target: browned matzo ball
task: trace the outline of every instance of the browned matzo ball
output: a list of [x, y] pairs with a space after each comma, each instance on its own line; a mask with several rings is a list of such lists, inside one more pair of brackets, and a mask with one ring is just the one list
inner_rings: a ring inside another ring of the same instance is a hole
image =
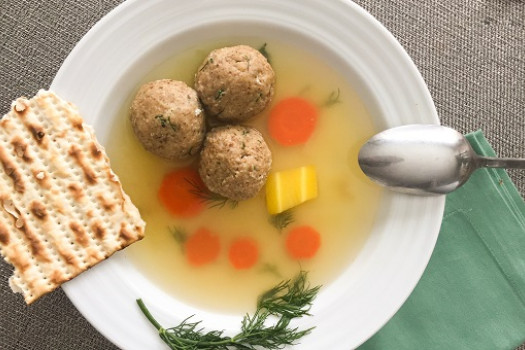
[[257, 129], [239, 125], [228, 125], [214, 128], [207, 134], [201, 154], [199, 169], [200, 176], [210, 191], [234, 200], [244, 200], [255, 196], [264, 185], [272, 163], [271, 153], [262, 135]]
[[169, 79], [151, 81], [140, 87], [131, 105], [130, 119], [135, 134], [146, 150], [160, 157], [170, 160], [182, 160], [199, 153], [205, 136], [205, 118], [203, 108], [195, 91], [183, 82]]
[[220, 120], [236, 122], [245, 120], [261, 112], [270, 102], [274, 94], [275, 74], [267, 59], [258, 51], [248, 46], [240, 45], [239, 46], [227, 47], [214, 50], [209, 54], [199, 68], [195, 78], [195, 88], [208, 113], [215, 116]]

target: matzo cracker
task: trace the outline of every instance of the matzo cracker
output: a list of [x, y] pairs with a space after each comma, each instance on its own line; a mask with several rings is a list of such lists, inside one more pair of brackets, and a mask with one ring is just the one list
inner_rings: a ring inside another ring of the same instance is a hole
[[85, 125], [76, 107], [62, 99], [52, 92], [42, 90], [32, 99], [20, 98], [13, 102], [11, 110], [0, 121], [0, 162], [2, 169], [0, 176], [0, 251], [6, 261], [15, 267], [9, 282], [14, 291], [21, 292], [28, 304], [128, 245], [143, 238], [145, 225], [137, 209], [124, 192], [118, 178], [110, 168], [109, 160], [103, 148], [97, 141], [91, 127]]

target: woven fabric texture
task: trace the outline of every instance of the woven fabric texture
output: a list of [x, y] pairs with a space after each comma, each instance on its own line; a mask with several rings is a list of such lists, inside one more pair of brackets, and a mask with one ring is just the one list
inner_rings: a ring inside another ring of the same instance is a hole
[[[357, 0], [358, 4], [375, 16], [400, 42], [412, 58], [428, 85], [443, 123], [465, 133], [481, 129], [498, 154], [505, 157], [525, 157], [525, 2], [520, 0], [446, 0], [438, 2], [429, 0]], [[122, 1], [116, 0], [1, 0], [0, 5], [0, 112], [6, 113], [12, 100], [22, 95], [32, 96], [41, 88], [47, 88], [65, 58], [82, 36], [103, 16]], [[7, 279], [11, 274], [11, 268], [0, 260], [0, 348], [21, 350], [68, 349], [117, 349], [85, 320], [60, 289], [40, 300], [29, 308], [25, 306], [21, 297], [12, 293], [7, 285]], [[525, 178], [523, 171], [510, 170], [509, 174], [521, 193], [525, 196]], [[525, 350], [525, 344], [517, 349]]]

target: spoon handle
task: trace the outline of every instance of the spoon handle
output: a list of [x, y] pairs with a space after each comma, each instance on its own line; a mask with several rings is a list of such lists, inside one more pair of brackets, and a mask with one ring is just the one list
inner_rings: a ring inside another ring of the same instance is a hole
[[525, 158], [496, 158], [479, 156], [477, 160], [479, 167], [503, 168], [525, 169]]

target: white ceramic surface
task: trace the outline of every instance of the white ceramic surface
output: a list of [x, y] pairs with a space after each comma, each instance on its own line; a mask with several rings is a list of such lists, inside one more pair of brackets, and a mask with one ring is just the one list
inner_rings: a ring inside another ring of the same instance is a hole
[[[240, 36], [275, 38], [313, 52], [337, 69], [361, 95], [380, 129], [410, 123], [439, 123], [436, 111], [426, 86], [411, 60], [392, 35], [369, 14], [352, 2], [340, 0], [129, 0], [111, 12], [89, 31], [69, 55], [52, 83], [51, 89], [77, 105], [89, 124], [94, 126], [99, 139], [103, 144], [109, 137], [110, 118], [114, 117], [138, 82], [152, 67], [195, 43]], [[306, 350], [355, 348], [375, 333], [396, 312], [412, 291], [424, 271], [436, 242], [444, 208], [444, 197], [419, 198], [385, 193], [379, 217], [365, 246], [356, 259], [335, 282], [323, 288], [312, 309], [313, 316], [300, 321], [299, 327], [317, 326], [315, 331], [301, 341], [300, 349]], [[197, 314], [207, 328], [224, 329], [229, 333], [238, 330], [240, 318], [197, 310], [178, 302], [151, 283], [129, 263], [124, 250], [64, 285], [63, 289], [78, 309], [100, 332], [123, 349], [165, 349], [156, 332], [140, 312], [134, 301], [141, 296], [161, 323], [167, 326], [176, 324], [188, 315]]]

